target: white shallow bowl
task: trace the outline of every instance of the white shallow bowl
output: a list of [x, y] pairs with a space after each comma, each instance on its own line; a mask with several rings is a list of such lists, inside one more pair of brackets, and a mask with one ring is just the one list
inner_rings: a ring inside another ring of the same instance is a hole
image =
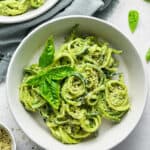
[[[70, 16], [56, 19], [48, 22], [40, 26], [30, 33], [22, 42], [16, 51], [11, 60], [8, 71], [7, 78], [7, 92], [9, 104], [12, 112], [16, 120], [24, 132], [35, 142], [42, 147], [46, 149], [55, 150], [80, 150], [87, 149], [85, 150], [109, 149], [115, 146], [125, 139], [131, 132], [137, 124], [141, 116], [144, 109], [145, 104], [147, 95], [147, 80], [145, 74], [143, 65], [137, 51], [128, 38], [111, 24], [101, 20], [95, 18], [83, 16]], [[63, 41], [64, 37], [70, 30], [75, 24], [80, 24], [80, 31], [84, 33], [90, 33], [103, 38], [112, 44], [115, 48], [123, 50], [123, 54], [118, 58], [120, 61], [120, 69], [125, 75], [125, 79], [128, 86], [130, 99], [131, 103], [131, 109], [119, 124], [113, 125], [107, 121], [103, 121], [99, 133], [98, 137], [89, 140], [76, 145], [65, 145], [61, 143], [51, 136], [47, 128], [39, 116], [34, 114], [28, 113], [20, 102], [18, 96], [18, 89], [23, 77], [23, 68], [31, 63], [36, 62], [41, 51], [40, 51], [46, 41], [50, 35], [53, 35], [57, 46]]]
[[11, 147], [12, 149], [10, 150], [16, 150], [16, 146], [15, 139], [12, 132], [7, 126], [0, 122], [0, 128], [4, 129], [8, 134], [10, 136], [11, 140], [12, 144], [11, 142]]
[[34, 18], [42, 14], [48, 10], [49, 9], [56, 4], [57, 1], [58, 3], [58, 0], [45, 0], [45, 3], [40, 7], [36, 9], [33, 9], [23, 14], [16, 16], [0, 16], [0, 23], [4, 23], [8, 24], [13, 23], [17, 23], [29, 20]]

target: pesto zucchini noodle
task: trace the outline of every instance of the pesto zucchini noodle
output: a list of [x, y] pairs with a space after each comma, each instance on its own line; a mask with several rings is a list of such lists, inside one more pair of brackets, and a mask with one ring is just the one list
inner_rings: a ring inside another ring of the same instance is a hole
[[44, 4], [45, 0], [0, 0], [0, 15], [7, 16], [14, 16], [22, 14], [26, 12], [30, 9], [34, 9], [38, 8]]
[[122, 51], [114, 49], [106, 42], [100, 41], [94, 36], [88, 36], [81, 35], [78, 31], [78, 27], [77, 25], [73, 27], [70, 35], [57, 51], [55, 51], [54, 41], [52, 35], [47, 41], [37, 64], [32, 64], [24, 69], [24, 77], [19, 90], [20, 101], [21, 101], [27, 111], [34, 112], [40, 112], [41, 116], [44, 120], [52, 135], [57, 139], [63, 143], [70, 144], [78, 143], [95, 134], [99, 129], [104, 118], [112, 122], [119, 123], [123, 117], [128, 111], [130, 107], [127, 87], [125, 84], [123, 74], [117, 72], [119, 63], [114, 56], [122, 53]]

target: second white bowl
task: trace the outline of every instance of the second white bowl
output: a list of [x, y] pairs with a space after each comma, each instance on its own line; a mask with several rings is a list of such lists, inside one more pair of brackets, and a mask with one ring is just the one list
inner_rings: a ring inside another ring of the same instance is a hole
[[57, 1], [58, 3], [58, 0], [45, 0], [45, 4], [44, 2], [43, 6], [39, 7], [40, 8], [30, 10], [27, 12], [23, 14], [15, 16], [1, 16], [0, 14], [0, 23], [10, 24], [11, 23], [17, 23], [29, 20], [34, 18], [42, 14], [52, 7], [52, 6], [56, 4]]

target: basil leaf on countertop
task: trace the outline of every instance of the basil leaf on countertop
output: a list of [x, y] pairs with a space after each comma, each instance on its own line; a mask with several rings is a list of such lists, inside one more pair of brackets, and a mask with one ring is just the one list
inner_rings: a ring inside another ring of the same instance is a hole
[[139, 20], [139, 14], [137, 10], [130, 10], [128, 16], [128, 21], [130, 29], [132, 33], [136, 30]]
[[54, 44], [54, 40], [52, 36], [51, 36], [46, 43], [44, 50], [41, 55], [39, 59], [39, 66], [42, 67], [46, 67], [52, 63], [54, 58], [55, 49]]
[[150, 47], [146, 53], [146, 56], [145, 57], [147, 62], [149, 62], [150, 60]]

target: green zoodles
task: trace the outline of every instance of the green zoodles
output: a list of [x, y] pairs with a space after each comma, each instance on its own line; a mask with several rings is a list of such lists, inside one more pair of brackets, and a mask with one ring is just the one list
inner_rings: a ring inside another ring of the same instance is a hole
[[15, 16], [23, 14], [29, 10], [31, 9], [35, 9], [40, 7], [44, 4], [45, 0], [0, 0], [0, 15], [5, 16]]
[[24, 69], [24, 77], [19, 90], [20, 99], [27, 111], [34, 112], [40, 112], [41, 116], [44, 120], [52, 135], [63, 143], [70, 144], [78, 143], [91, 136], [96, 132], [97, 132], [102, 122], [102, 118], [103, 118], [116, 123], [120, 122], [122, 118], [128, 111], [130, 107], [127, 88], [124, 82], [123, 73], [117, 73], [118, 63], [114, 56], [122, 53], [122, 51], [110, 47], [108, 43], [101, 40], [100, 41], [94, 36], [90, 36], [88, 35], [84, 36], [79, 33], [77, 24], [76, 26], [74, 26], [70, 35], [62, 45], [56, 52], [52, 35], [48, 40], [42, 53], [39, 59], [39, 63], [30, 65]]

